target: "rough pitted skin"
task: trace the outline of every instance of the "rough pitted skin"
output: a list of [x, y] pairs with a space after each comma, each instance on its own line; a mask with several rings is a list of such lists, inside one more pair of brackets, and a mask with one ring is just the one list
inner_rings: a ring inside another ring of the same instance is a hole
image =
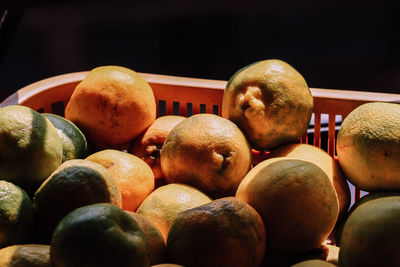
[[239, 70], [230, 78], [224, 92], [222, 106], [222, 116], [231, 120], [237, 124], [245, 134], [254, 148], [267, 150], [284, 143], [296, 142], [307, 130], [313, 110], [313, 98], [306, 82], [302, 76], [292, 67], [288, 64], [280, 60], [265, 60], [257, 62]]
[[245, 136], [237, 126], [232, 122], [219, 116], [211, 114], [198, 114], [188, 118], [175, 126], [167, 137], [161, 151], [161, 165], [165, 178], [168, 183], [182, 183], [191, 185], [201, 190], [213, 198], [234, 195], [238, 185], [250, 168], [252, 155], [250, 146]]
[[62, 162], [63, 151], [62, 144], [56, 129], [51, 122], [39, 113], [25, 106], [7, 106], [0, 109], [0, 177], [20, 186], [31, 196], [40, 185]]
[[337, 137], [337, 151], [339, 162], [346, 176], [354, 185], [363, 190], [368, 191], [377, 191], [400, 190], [399, 170], [400, 166], [400, 104], [388, 103], [368, 103], [358, 107], [349, 114], [343, 121]]

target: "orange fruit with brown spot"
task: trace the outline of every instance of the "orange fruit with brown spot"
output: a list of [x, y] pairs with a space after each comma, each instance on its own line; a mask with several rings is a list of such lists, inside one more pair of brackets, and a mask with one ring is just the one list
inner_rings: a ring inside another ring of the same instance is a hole
[[133, 141], [129, 150], [129, 152], [137, 156], [146, 162], [151, 168], [153, 172], [156, 179], [162, 178], [163, 175], [160, 163], [160, 152], [167, 136], [173, 127], [186, 118], [186, 117], [174, 115], [167, 115], [157, 118], [152, 124], [152, 125], [136, 138]]
[[268, 154], [266, 158], [285, 157], [309, 161], [315, 164], [325, 171], [328, 176], [333, 184], [335, 189], [338, 196], [339, 204], [339, 217], [341, 218], [346, 215], [350, 205], [351, 199], [350, 189], [348, 185], [347, 180], [342, 171], [338, 162], [324, 150], [315, 146], [307, 144], [301, 144], [295, 143], [293, 144], [288, 144], [280, 146], [274, 149]]
[[91, 70], [87, 76], [76, 87], [65, 109], [65, 118], [76, 124], [83, 132], [92, 145], [95, 150], [99, 150], [109, 148], [118, 148], [123, 147], [143, 131], [150, 126], [152, 122], [156, 119], [156, 104], [154, 94], [151, 87], [144, 78], [131, 69], [119, 66], [101, 66]]
[[106, 168], [118, 185], [122, 198], [122, 208], [131, 211], [135, 211], [146, 197], [153, 191], [155, 185], [153, 172], [149, 166], [141, 159], [136, 156], [129, 153], [113, 149], [108, 149], [99, 151], [88, 156], [86, 160], [92, 161], [100, 164]]
[[235, 197], [226, 197], [218, 199], [206, 204], [179, 213], [171, 226], [168, 236], [167, 243], [167, 250], [169, 259], [173, 262], [185, 266], [200, 266], [241, 267], [245, 266], [250, 267], [259, 267], [265, 252], [265, 245], [266, 235], [263, 222], [257, 211], [245, 202]]
[[167, 183], [181, 183], [190, 185], [197, 188], [213, 198], [234, 195], [239, 184], [251, 167], [252, 154], [250, 146], [245, 136], [242, 132], [232, 121], [213, 114], [196, 114], [182, 121], [173, 128], [168, 135], [161, 151], [161, 166]]
[[239, 186], [236, 196], [253, 206], [260, 214], [265, 224], [267, 235], [267, 244], [266, 253], [275, 255], [292, 256], [299, 255], [320, 247], [332, 231], [337, 221], [339, 205], [336, 192], [327, 174], [320, 167], [308, 161], [281, 157], [266, 160], [258, 164], [248, 173]]

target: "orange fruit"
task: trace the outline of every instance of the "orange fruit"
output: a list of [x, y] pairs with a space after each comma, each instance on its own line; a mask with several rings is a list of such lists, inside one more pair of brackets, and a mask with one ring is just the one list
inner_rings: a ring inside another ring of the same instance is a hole
[[164, 239], [161, 233], [158, 229], [150, 220], [143, 216], [137, 213], [129, 211], [126, 211], [139, 225], [144, 234], [149, 246], [149, 260], [151, 265], [156, 264], [163, 263], [166, 259], [166, 244]]
[[379, 197], [365, 202], [358, 206], [349, 216], [344, 225], [341, 237], [339, 256], [339, 266], [348, 267], [346, 266], [356, 267], [361, 266], [365, 267], [372, 266], [400, 266], [400, 255], [398, 252], [400, 248], [399, 242], [400, 232], [399, 224], [400, 224], [400, 196], [389, 196], [387, 197]]
[[267, 235], [267, 253], [286, 256], [295, 256], [321, 247], [334, 228], [338, 215], [338, 199], [334, 187], [325, 172], [318, 166], [308, 161], [281, 157], [266, 160], [258, 164], [248, 173], [239, 186], [236, 196], [253, 206], [260, 214], [265, 224]]
[[176, 184], [172, 183], [159, 187], [150, 194], [142, 203], [137, 210], [137, 213], [145, 217], [149, 220], [159, 229], [165, 240], [166, 240], [170, 226], [180, 212], [210, 202], [211, 200], [208, 196], [199, 190], [191, 186], [182, 184]]
[[163, 177], [162, 170], [160, 164], [160, 152], [166, 138], [168, 134], [174, 126], [185, 119], [186, 117], [174, 115], [167, 115], [158, 118], [153, 122], [151, 126], [147, 129], [135, 139], [133, 141], [129, 150], [129, 152], [137, 156], [146, 162], [151, 168], [153, 172], [156, 180]]
[[67, 266], [108, 267], [112, 266], [135, 267], [149, 267], [149, 247], [145, 236], [139, 224], [129, 215], [123, 210], [114, 205], [107, 203], [98, 203], [84, 206], [74, 210], [65, 216], [58, 224], [53, 234], [50, 246], [50, 256], [51, 266], [58, 267]]
[[313, 98], [306, 82], [300, 73], [289, 64], [281, 60], [270, 59], [256, 62], [245, 67], [237, 71], [229, 80], [224, 91], [222, 106], [222, 116], [231, 120], [239, 126], [255, 149], [264, 150], [269, 150], [279, 145], [298, 141], [300, 137], [304, 135], [308, 128], [313, 110]]
[[57, 131], [53, 124], [41, 114], [28, 107], [16, 105], [0, 107], [0, 178], [13, 183], [19, 186], [27, 192], [31, 196], [45, 179], [61, 164], [63, 155], [63, 149], [61, 140], [58, 135]]
[[156, 104], [154, 95], [151, 87], [140, 75], [131, 69], [118, 66], [101, 66], [91, 70], [87, 76], [78, 84], [66, 106], [65, 113], [65, 118], [76, 124], [83, 132], [92, 145], [95, 150], [124, 147], [129, 142], [150, 126], [156, 117]]
[[98, 163], [82, 159], [73, 159], [62, 163], [37, 190], [33, 198], [33, 205], [35, 212], [37, 235], [40, 242], [48, 243], [55, 228], [61, 219], [74, 209], [91, 204], [98, 203], [111, 203], [121, 208], [121, 194], [117, 183], [105, 167]]
[[4, 180], [0, 180], [0, 248], [29, 241], [33, 232], [34, 220], [34, 212], [31, 200], [27, 193], [20, 187]]
[[302, 144], [294, 143], [280, 146], [274, 149], [267, 155], [267, 159], [271, 158], [280, 157], [285, 157], [292, 158], [309, 161], [315, 164], [325, 171], [328, 176], [333, 184], [335, 189], [338, 196], [339, 204], [339, 218], [345, 216], [349, 208], [351, 200], [351, 196], [349, 187], [346, 179], [341, 170], [339, 163], [331, 156], [327, 152], [320, 148], [307, 144]]
[[142, 202], [153, 190], [155, 185], [153, 172], [149, 166], [142, 160], [136, 156], [126, 152], [112, 149], [105, 149], [107, 150], [102, 150], [88, 156], [86, 159], [103, 165], [109, 172], [115, 181], [116, 181], [121, 192], [122, 200], [122, 208], [131, 211], [136, 211], [137, 208]]
[[364, 104], [353, 110], [343, 121], [337, 136], [337, 153], [339, 162], [346, 176], [351, 183], [360, 189], [370, 192], [383, 191], [396, 191], [400, 190], [400, 181], [398, 171], [400, 167], [400, 104], [375, 102]]
[[50, 267], [50, 245], [34, 244], [20, 244], [6, 247], [0, 250], [0, 266], [5, 267]]
[[218, 266], [241, 267], [245, 266], [252, 267], [258, 267], [262, 260], [265, 250], [265, 241], [266, 237], [264, 225], [260, 216], [255, 209], [243, 201], [234, 197], [227, 197], [218, 199], [209, 203], [179, 213], [177, 217], [172, 224], [168, 235], [167, 244], [167, 251], [169, 259], [174, 263], [180, 264], [184, 266]]
[[161, 151], [161, 167], [167, 183], [182, 183], [194, 186], [213, 198], [225, 196], [234, 195], [239, 184], [250, 168], [252, 156], [250, 146], [245, 136], [235, 124], [229, 120], [213, 114], [198, 114], [185, 119], [173, 128], [168, 135]]

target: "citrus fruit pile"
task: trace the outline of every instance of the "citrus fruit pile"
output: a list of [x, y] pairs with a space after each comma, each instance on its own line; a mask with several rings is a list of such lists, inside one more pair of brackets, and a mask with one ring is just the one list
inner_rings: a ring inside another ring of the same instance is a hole
[[[313, 98], [305, 80], [298, 71], [284, 61], [271, 59], [256, 62], [239, 70], [229, 79], [223, 95], [221, 115], [203, 113], [186, 117], [171, 115], [156, 118], [156, 100], [151, 86], [136, 71], [120, 66], [102, 66], [92, 69], [76, 87], [66, 107], [64, 117], [35, 111], [26, 106], [14, 105], [0, 108], [0, 266], [136, 266], [181, 267], [336, 266], [400, 266], [398, 248], [400, 233], [400, 104], [368, 103], [357, 108], [344, 119], [337, 137], [337, 160], [320, 148], [298, 142], [307, 131], [314, 107]], [[371, 193], [350, 208], [349, 182]], [[258, 149], [266, 153], [265, 159], [255, 165], [252, 153]]]

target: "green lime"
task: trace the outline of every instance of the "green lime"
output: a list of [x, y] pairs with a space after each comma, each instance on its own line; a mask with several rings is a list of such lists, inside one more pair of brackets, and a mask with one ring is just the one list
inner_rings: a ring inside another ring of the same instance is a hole
[[42, 114], [47, 117], [52, 123], [55, 127], [62, 142], [63, 148], [63, 163], [67, 160], [74, 159], [80, 159], [84, 158], [87, 154], [88, 146], [87, 141], [85, 136], [79, 128], [72, 122], [68, 120], [63, 117], [53, 114], [47, 113]]

